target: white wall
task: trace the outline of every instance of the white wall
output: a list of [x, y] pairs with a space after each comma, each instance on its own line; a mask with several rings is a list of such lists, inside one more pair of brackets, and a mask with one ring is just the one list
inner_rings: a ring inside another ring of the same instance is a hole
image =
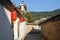
[[11, 13], [12, 12], [8, 11], [5, 7], [4, 10], [7, 16], [10, 23], [11, 25]]
[[18, 38], [18, 33], [19, 23], [19, 19], [18, 16], [15, 22], [14, 20], [14, 40], [17, 40]]
[[26, 28], [26, 21], [23, 21], [25, 22], [20, 23], [19, 30], [19, 40], [24, 39], [26, 32], [25, 34]]
[[37, 25], [32, 26], [35, 28], [33, 29], [41, 30], [41, 26]]

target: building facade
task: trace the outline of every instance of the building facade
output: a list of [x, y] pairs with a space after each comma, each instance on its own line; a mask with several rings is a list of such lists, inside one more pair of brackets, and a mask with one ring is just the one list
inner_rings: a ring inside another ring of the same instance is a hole
[[20, 5], [17, 7], [19, 8], [17, 8], [22, 15], [27, 11], [26, 5], [23, 0]]

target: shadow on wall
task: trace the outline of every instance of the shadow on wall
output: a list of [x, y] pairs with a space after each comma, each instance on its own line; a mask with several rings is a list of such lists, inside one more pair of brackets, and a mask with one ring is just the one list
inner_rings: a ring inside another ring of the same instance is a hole
[[[0, 40], [13, 40], [13, 33], [11, 27], [11, 25], [7, 16], [5, 10], [4, 12], [4, 8], [1, 4], [0, 7]], [[9, 13], [8, 12], [8, 14], [9, 14]]]

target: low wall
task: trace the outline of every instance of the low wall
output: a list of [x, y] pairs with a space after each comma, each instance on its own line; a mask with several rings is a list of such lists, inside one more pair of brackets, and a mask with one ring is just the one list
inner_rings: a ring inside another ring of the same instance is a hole
[[34, 25], [30, 24], [26, 26], [26, 33], [28, 34], [33, 28], [36, 29], [41, 30], [41, 27], [38, 25], [36, 25], [32, 24]]
[[26, 34], [28, 34], [32, 29], [34, 25], [27, 25], [26, 28]]
[[41, 25], [41, 31], [43, 35], [45, 38], [45, 40], [60, 40], [60, 21], [53, 21], [51, 22], [47, 22]]

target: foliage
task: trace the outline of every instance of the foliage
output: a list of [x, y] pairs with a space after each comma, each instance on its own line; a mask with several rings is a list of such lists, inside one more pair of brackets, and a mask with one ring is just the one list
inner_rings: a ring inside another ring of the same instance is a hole
[[24, 14], [24, 15], [27, 19], [28, 17], [28, 22], [33, 22], [34, 20], [33, 16], [29, 13], [27, 12], [25, 13]]

